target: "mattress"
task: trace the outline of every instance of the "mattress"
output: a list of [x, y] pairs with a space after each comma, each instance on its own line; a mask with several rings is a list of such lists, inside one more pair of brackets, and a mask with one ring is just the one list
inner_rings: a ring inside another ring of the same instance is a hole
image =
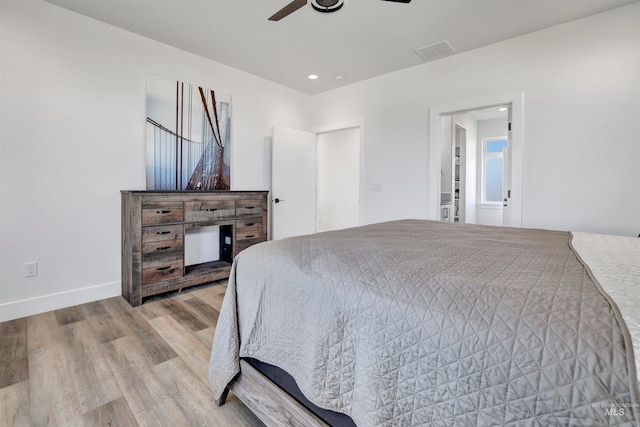
[[217, 327], [210, 364], [210, 382], [217, 398], [238, 372], [239, 357], [251, 357], [284, 369], [295, 379], [303, 394], [318, 407], [349, 415], [357, 425], [633, 425], [636, 419], [637, 383], [631, 336], [617, 306], [602, 288], [596, 273], [582, 263], [589, 253], [577, 255], [570, 233], [441, 223], [432, 221], [404, 220], [264, 243], [247, 249], [236, 257]]
[[[635, 359], [636, 377], [640, 370], [640, 238], [577, 232], [572, 232], [572, 243], [574, 249], [591, 272], [596, 280], [617, 306], [632, 338]], [[640, 384], [640, 376], [637, 380]]]

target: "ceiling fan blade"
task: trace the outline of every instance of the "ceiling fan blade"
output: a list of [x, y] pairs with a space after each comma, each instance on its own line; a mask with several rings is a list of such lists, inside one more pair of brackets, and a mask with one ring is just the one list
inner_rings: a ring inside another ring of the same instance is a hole
[[272, 16], [267, 20], [274, 21], [278, 21], [283, 18], [303, 7], [307, 4], [307, 0], [294, 0]]

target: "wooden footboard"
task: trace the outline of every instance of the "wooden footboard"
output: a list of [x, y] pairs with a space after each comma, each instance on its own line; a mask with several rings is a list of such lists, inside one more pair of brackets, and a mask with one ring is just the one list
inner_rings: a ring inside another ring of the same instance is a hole
[[227, 387], [220, 400], [216, 401], [217, 406], [224, 404], [228, 391], [232, 391], [258, 418], [268, 426], [329, 427], [322, 420], [309, 411], [305, 407], [263, 375], [246, 361], [240, 360], [240, 375]]

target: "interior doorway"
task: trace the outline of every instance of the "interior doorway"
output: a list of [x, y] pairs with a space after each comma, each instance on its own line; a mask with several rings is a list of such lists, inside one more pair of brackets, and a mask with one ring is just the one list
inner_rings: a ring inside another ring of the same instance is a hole
[[359, 226], [360, 202], [360, 128], [353, 128], [343, 129], [317, 134], [317, 195], [316, 218], [316, 232], [328, 231]]
[[351, 122], [317, 128], [312, 132], [279, 127], [275, 127], [272, 145], [272, 163], [271, 167], [272, 183], [272, 235], [274, 239], [357, 226], [361, 224], [361, 208], [360, 203], [364, 177], [363, 159], [364, 125], [360, 122]]
[[[522, 151], [523, 147], [522, 116], [523, 95], [522, 93], [470, 103], [430, 108], [430, 178], [429, 191], [430, 211], [429, 218], [444, 221], [522, 227]], [[503, 145], [497, 144], [500, 152], [487, 154], [483, 139], [490, 138], [508, 141]], [[488, 182], [490, 185], [490, 198], [486, 198]], [[499, 195], [496, 200], [495, 188], [499, 188]]]
[[[508, 160], [508, 111], [511, 105], [502, 105], [442, 115], [441, 152], [450, 152], [451, 161], [445, 161], [446, 156], [442, 154], [441, 176], [443, 176], [440, 203], [443, 208], [450, 205], [452, 212], [449, 218], [441, 218], [441, 220], [459, 223], [469, 223], [487, 225], [505, 225], [503, 212], [508, 201], [510, 186], [508, 179]], [[443, 178], [448, 174], [452, 176], [448, 181]]]
[[466, 153], [467, 129], [456, 120], [454, 115], [443, 115], [440, 119], [441, 123], [440, 176], [440, 221], [464, 223], [466, 216], [466, 176], [467, 170], [465, 166], [467, 157]]

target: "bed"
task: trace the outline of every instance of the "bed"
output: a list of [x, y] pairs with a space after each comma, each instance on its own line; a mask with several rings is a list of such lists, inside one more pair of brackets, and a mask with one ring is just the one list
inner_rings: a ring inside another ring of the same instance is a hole
[[[209, 379], [218, 403], [222, 404], [230, 389], [269, 425], [402, 426], [427, 425], [637, 425], [638, 413], [638, 381], [632, 335], [640, 336], [637, 311], [640, 282], [640, 239], [554, 231], [453, 224], [422, 220], [402, 220], [263, 243], [244, 250], [235, 259], [216, 329], [209, 368]], [[273, 367], [295, 385], [286, 394], [272, 384], [285, 381], [267, 370]], [[298, 412], [310, 417], [298, 422]], [[326, 418], [321, 409], [339, 418]]]

